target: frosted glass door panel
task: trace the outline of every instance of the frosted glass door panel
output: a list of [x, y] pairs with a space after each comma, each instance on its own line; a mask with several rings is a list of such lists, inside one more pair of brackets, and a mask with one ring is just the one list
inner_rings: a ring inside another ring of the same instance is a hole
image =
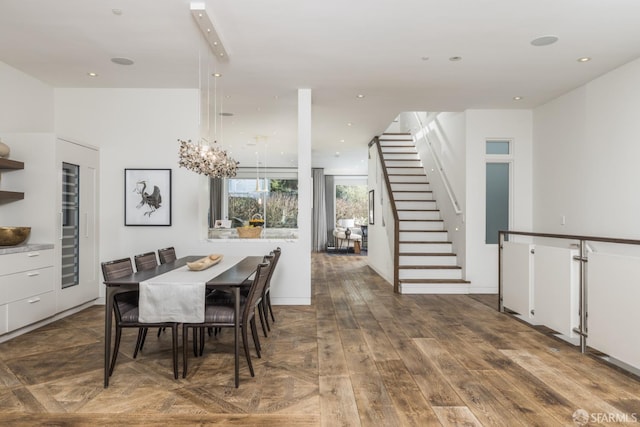
[[498, 244], [498, 232], [501, 230], [509, 230], [509, 163], [486, 163], [486, 244]]

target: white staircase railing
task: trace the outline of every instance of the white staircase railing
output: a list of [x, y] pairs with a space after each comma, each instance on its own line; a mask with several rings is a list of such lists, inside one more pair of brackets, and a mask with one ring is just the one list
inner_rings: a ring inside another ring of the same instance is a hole
[[429, 138], [429, 133], [428, 129], [421, 119], [418, 112], [414, 112], [415, 119], [418, 123], [420, 129], [414, 136], [415, 140], [423, 139], [428, 147], [432, 156], [440, 177], [446, 190], [449, 199], [456, 215], [460, 215], [463, 211], [461, 209], [454, 191], [447, 177], [447, 175], [443, 167], [440, 159]]

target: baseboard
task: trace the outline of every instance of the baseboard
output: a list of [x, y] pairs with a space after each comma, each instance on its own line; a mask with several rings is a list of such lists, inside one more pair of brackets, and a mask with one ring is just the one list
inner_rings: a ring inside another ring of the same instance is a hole
[[453, 284], [434, 283], [432, 284], [428, 283], [420, 284], [409, 284], [405, 283], [400, 285], [400, 293], [403, 294], [469, 294], [469, 283]]
[[274, 297], [272, 292], [271, 297], [271, 301], [272, 305], [292, 305], [307, 306], [311, 305], [311, 298], [290, 298]]

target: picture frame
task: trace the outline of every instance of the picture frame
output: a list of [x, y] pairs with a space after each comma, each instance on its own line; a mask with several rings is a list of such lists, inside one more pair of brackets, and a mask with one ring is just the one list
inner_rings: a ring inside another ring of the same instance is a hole
[[171, 169], [124, 169], [124, 199], [125, 226], [171, 226], [171, 204], [172, 198]]
[[373, 225], [374, 223], [374, 207], [375, 203], [374, 190], [370, 190], [369, 192], [368, 209], [368, 217], [369, 215], [368, 221], [369, 225]]

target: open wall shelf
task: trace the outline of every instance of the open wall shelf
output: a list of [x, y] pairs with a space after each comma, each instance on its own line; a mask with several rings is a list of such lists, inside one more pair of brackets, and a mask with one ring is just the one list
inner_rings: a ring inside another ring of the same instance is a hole
[[[12, 160], [4, 158], [0, 158], [0, 171], [5, 171], [20, 170], [24, 169], [24, 163], [19, 161]], [[20, 200], [24, 199], [24, 193], [20, 192], [6, 191], [0, 191], [0, 203], [8, 202], [13, 201]]]

